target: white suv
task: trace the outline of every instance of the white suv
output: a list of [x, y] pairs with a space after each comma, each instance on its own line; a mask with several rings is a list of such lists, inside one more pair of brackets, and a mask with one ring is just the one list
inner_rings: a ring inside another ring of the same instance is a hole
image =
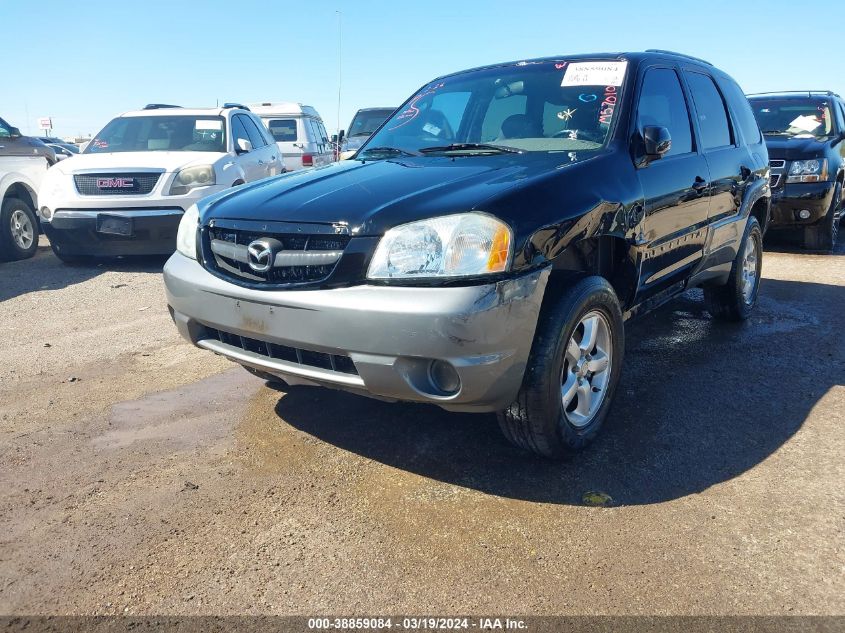
[[257, 116], [239, 104], [226, 104], [221, 108], [190, 109], [153, 103], [142, 110], [126, 113], [112, 120], [89, 144], [83, 153], [59, 163], [46, 173], [39, 194], [39, 212], [44, 230], [56, 255], [65, 262], [93, 256], [170, 254], [174, 251], [178, 225], [184, 211], [201, 198], [228, 188], [284, 172], [284, 166], [276, 143]]

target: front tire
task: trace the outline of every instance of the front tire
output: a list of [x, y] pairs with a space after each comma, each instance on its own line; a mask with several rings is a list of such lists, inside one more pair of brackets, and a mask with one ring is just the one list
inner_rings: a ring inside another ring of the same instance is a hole
[[23, 200], [11, 197], [3, 202], [0, 214], [0, 260], [9, 261], [21, 260], [33, 257], [38, 247], [39, 230], [38, 223], [34, 210]]
[[516, 400], [505, 410], [498, 414], [499, 425], [506, 438], [514, 445], [548, 458], [560, 458], [585, 447], [597, 434], [609, 410], [621, 371], [624, 352], [624, 327], [619, 302], [613, 289], [604, 278], [594, 276], [579, 279], [558, 298], [544, 307], [540, 317], [523, 383]]
[[749, 317], [757, 301], [762, 263], [762, 231], [756, 217], [751, 216], [748, 221], [745, 232], [726, 284], [718, 286], [704, 288], [705, 307], [714, 318], [727, 321], [743, 321]]
[[841, 183], [836, 183], [833, 199], [827, 213], [820, 223], [815, 226], [808, 227], [804, 229], [804, 247], [809, 250], [829, 252], [835, 247], [839, 226], [836, 216], [841, 199], [842, 191], [842, 187]]

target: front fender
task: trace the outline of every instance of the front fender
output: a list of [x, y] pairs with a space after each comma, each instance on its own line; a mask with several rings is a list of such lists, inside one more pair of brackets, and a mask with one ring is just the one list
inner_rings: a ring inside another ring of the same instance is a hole
[[4, 200], [10, 188], [19, 184], [26, 188], [37, 210], [38, 202], [37, 193], [41, 178], [46, 171], [45, 165], [42, 165], [40, 170], [28, 170], [32, 173], [26, 173], [22, 171], [15, 171], [9, 172], [0, 177], [0, 201]]

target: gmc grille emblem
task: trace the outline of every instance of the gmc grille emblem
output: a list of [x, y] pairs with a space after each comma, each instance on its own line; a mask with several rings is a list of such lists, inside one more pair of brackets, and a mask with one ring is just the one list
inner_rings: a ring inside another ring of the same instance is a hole
[[135, 178], [97, 178], [96, 184], [99, 189], [110, 189], [133, 188], [135, 184]]

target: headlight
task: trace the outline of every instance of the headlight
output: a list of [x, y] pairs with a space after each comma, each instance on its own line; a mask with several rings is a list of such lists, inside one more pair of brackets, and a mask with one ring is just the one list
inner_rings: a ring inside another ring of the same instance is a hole
[[368, 270], [368, 279], [398, 279], [458, 277], [497, 273], [507, 270], [510, 260], [512, 236], [508, 226], [492, 217], [482, 213], [464, 213], [415, 222], [399, 226], [389, 230], [380, 241]]
[[786, 182], [789, 183], [814, 182], [818, 182], [827, 180], [827, 159], [817, 160], [819, 159], [803, 160], [794, 161], [790, 168]]
[[207, 186], [216, 184], [216, 178], [214, 169], [212, 165], [202, 165], [183, 169], [177, 173], [169, 190], [168, 195], [184, 195], [194, 188]]
[[176, 244], [178, 252], [192, 259], [197, 259], [197, 232], [199, 220], [199, 212], [196, 205], [192, 205], [183, 215], [178, 228]]

